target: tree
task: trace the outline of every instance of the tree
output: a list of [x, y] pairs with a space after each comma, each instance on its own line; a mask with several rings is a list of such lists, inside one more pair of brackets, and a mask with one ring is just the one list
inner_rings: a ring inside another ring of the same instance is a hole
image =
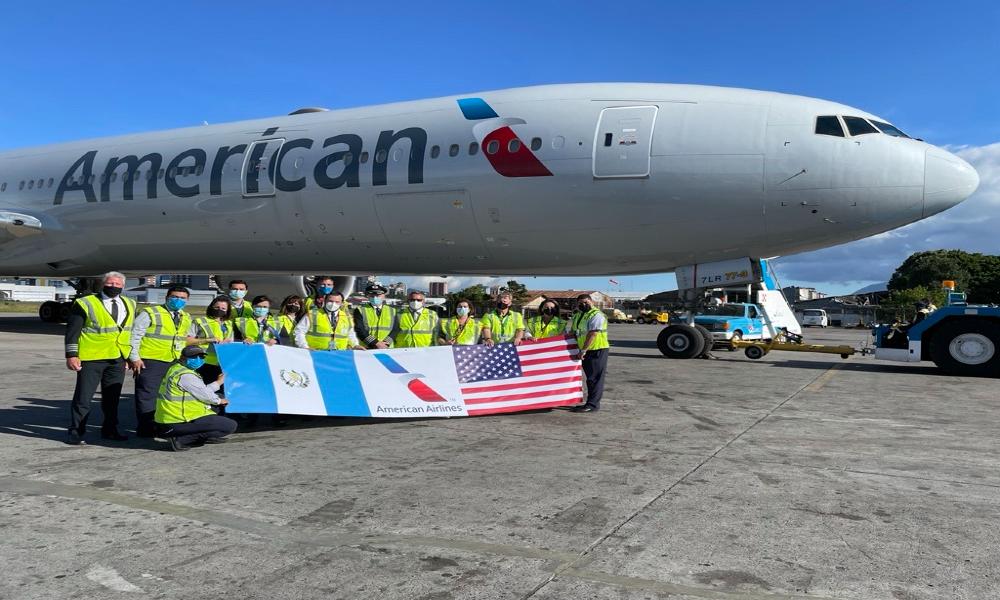
[[456, 292], [446, 295], [449, 312], [453, 312], [456, 302], [463, 299], [469, 301], [476, 309], [478, 314], [482, 314], [482, 311], [490, 304], [492, 299], [487, 288], [481, 284], [477, 284]]
[[511, 292], [513, 305], [522, 305], [530, 299], [527, 290], [526, 286], [514, 280], [509, 280], [506, 284], [505, 290]]
[[1000, 302], [1000, 256], [966, 252], [959, 250], [934, 250], [914, 253], [899, 266], [889, 280], [888, 289], [894, 292], [920, 287], [930, 290], [939, 289], [943, 280], [955, 280], [958, 290], [966, 292], [970, 302], [981, 303], [993, 303]]
[[939, 285], [933, 288], [929, 288], [922, 286], [917, 286], [909, 289], [892, 291], [888, 297], [882, 300], [880, 307], [885, 318], [892, 319], [902, 322], [912, 321], [917, 311], [916, 303], [929, 300], [938, 307], [943, 306], [945, 302], [945, 293]]

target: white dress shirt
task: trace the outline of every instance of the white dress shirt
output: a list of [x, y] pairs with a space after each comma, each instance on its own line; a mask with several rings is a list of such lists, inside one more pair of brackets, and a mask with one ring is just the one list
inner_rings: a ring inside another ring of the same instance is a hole
[[[310, 319], [310, 313], [306, 313], [299, 321], [293, 330], [295, 343], [298, 348], [307, 349], [309, 348], [306, 335], [311, 326]], [[348, 336], [349, 346], [352, 348], [360, 345], [354, 328], [352, 327]], [[327, 311], [326, 313], [334, 327], [336, 326], [339, 311], [331, 313]]]
[[112, 305], [117, 304], [118, 316], [117, 325], [121, 326], [128, 316], [128, 310], [125, 303], [120, 296], [113, 298], [106, 295], [102, 291], [101, 298], [102, 302], [109, 315], [114, 313], [112, 311]]

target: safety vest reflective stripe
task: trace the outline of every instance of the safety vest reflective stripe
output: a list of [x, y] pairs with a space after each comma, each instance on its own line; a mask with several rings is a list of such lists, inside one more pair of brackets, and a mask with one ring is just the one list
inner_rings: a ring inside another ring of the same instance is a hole
[[[206, 317], [200, 317], [194, 321], [199, 333], [197, 337], [211, 339], [220, 339], [224, 341], [232, 341], [234, 337], [233, 332], [233, 327], [231, 324]], [[207, 343], [203, 343], [198, 345], [207, 350], [206, 359], [206, 364], [218, 365], [218, 358], [213, 344]]]
[[135, 302], [125, 297], [120, 297], [115, 300], [122, 302], [126, 314], [121, 326], [118, 325], [104, 306], [99, 295], [89, 295], [76, 300], [75, 304], [79, 306], [87, 316], [78, 343], [78, 357], [83, 361], [116, 359], [128, 356], [131, 350], [130, 337], [136, 309]]
[[425, 347], [434, 345], [434, 337], [438, 324], [438, 317], [436, 313], [428, 309], [422, 309], [416, 319], [412, 310], [404, 310], [399, 317], [399, 329], [394, 341], [394, 347]]
[[[591, 318], [598, 314], [602, 314], [598, 308], [593, 308], [585, 313], [578, 312], [574, 315], [573, 320], [572, 328], [577, 340], [579, 347], [583, 348], [589, 333], [589, 322]], [[592, 344], [588, 350], [597, 350], [609, 348], [609, 344], [607, 336], [607, 322], [604, 318], [600, 331], [599, 329]]]
[[253, 308], [250, 302], [245, 301], [238, 309], [236, 306], [231, 306], [229, 320], [236, 320], [242, 318], [253, 318]]
[[441, 324], [442, 337], [451, 340], [460, 345], [471, 345], [477, 343], [481, 327], [479, 323], [473, 317], [469, 317], [463, 326], [456, 317], [444, 320]]
[[565, 333], [566, 325], [566, 321], [559, 317], [553, 317], [546, 325], [540, 315], [529, 319], [527, 323], [527, 329], [533, 339], [539, 339], [561, 335]]
[[505, 317], [501, 317], [496, 311], [492, 311], [482, 318], [482, 328], [490, 328], [492, 341], [499, 343], [512, 341], [518, 329], [524, 329], [524, 323], [523, 316], [519, 313], [510, 310]]
[[286, 333], [287, 335], [291, 335], [293, 331], [296, 324], [296, 320], [286, 314], [282, 314], [279, 319], [281, 325], [282, 331]]
[[376, 341], [383, 341], [388, 338], [392, 330], [395, 317], [395, 309], [388, 306], [384, 306], [379, 313], [375, 307], [369, 304], [366, 304], [361, 306], [361, 313], [370, 333], [374, 337]]
[[178, 311], [180, 319], [176, 327], [168, 310], [162, 306], [146, 307], [143, 311], [149, 315], [151, 322], [142, 339], [139, 352], [140, 358], [156, 360], [167, 362], [175, 360], [180, 357], [180, 353], [185, 345], [186, 336], [191, 323], [191, 317], [183, 311]]
[[239, 318], [234, 321], [234, 325], [239, 329], [242, 334], [244, 339], [256, 342], [266, 342], [272, 339], [279, 337], [279, 329], [276, 321], [272, 315], [268, 315], [265, 319], [263, 329], [260, 323], [254, 318]]
[[336, 327], [331, 323], [328, 312], [312, 308], [309, 315], [310, 320], [306, 338], [309, 348], [315, 350], [346, 350], [351, 342], [349, 338], [354, 325], [353, 320], [347, 309], [342, 308], [338, 311]]
[[174, 363], [167, 371], [160, 385], [158, 392], [154, 417], [155, 422], [165, 424], [189, 422], [204, 416], [215, 414], [209, 406], [193, 397], [180, 386], [180, 380], [183, 375], [190, 374], [200, 379], [200, 375], [180, 363]]

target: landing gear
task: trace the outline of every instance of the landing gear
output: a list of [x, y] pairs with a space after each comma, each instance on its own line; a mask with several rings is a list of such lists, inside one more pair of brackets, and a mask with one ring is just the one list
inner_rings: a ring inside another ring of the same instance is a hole
[[694, 327], [687, 325], [670, 325], [662, 330], [657, 338], [657, 347], [667, 358], [688, 359], [700, 356], [705, 349], [705, 339], [702, 333]]
[[64, 302], [46, 301], [39, 308], [38, 314], [40, 319], [44, 322], [51, 323], [64, 323], [68, 320], [73, 302]]

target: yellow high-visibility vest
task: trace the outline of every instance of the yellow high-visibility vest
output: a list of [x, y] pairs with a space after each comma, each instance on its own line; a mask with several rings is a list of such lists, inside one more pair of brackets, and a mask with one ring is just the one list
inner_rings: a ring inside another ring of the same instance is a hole
[[128, 357], [131, 351], [130, 338], [136, 310], [135, 302], [123, 296], [116, 298], [122, 301], [126, 311], [126, 316], [121, 326], [116, 323], [104, 305], [99, 295], [88, 295], [76, 300], [75, 304], [81, 307], [87, 316], [78, 342], [79, 346], [78, 356], [81, 361], [119, 359]]

